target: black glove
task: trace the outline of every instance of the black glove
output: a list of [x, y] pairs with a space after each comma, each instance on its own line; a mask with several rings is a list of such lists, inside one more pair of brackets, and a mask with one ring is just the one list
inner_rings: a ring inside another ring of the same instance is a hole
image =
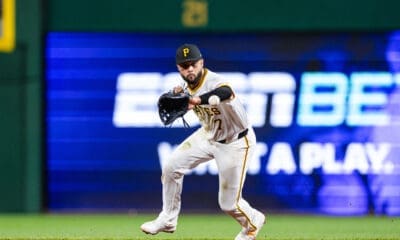
[[158, 106], [159, 116], [161, 120], [165, 126], [172, 124], [177, 118], [182, 117], [183, 121], [185, 127], [188, 127], [188, 125], [186, 121], [185, 121], [183, 117], [186, 113], [188, 110], [189, 100], [190, 96], [186, 93], [181, 93], [175, 94], [171, 92], [168, 92], [161, 95], [158, 100]]

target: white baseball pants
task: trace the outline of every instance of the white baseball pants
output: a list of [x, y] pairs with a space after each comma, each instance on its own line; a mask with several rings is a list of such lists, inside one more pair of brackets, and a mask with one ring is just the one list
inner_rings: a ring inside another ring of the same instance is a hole
[[251, 224], [249, 220], [254, 215], [256, 210], [250, 206], [248, 202], [242, 198], [242, 188], [245, 181], [247, 167], [250, 160], [256, 144], [256, 138], [253, 130], [251, 127], [246, 136], [229, 143], [222, 144], [211, 140], [208, 140], [204, 129], [200, 128], [181, 143], [176, 149], [164, 165], [162, 170], [163, 198], [163, 207], [159, 217], [165, 223], [172, 224], [176, 226], [181, 206], [181, 196], [183, 180], [184, 175], [201, 163], [215, 159], [219, 173], [219, 205], [222, 210], [238, 221], [240, 225], [246, 228]]

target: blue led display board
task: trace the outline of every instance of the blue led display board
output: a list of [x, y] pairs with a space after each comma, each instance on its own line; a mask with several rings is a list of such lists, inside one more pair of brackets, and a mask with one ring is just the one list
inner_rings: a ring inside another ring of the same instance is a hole
[[[222, 74], [229, 80], [244, 103], [256, 132], [258, 141], [256, 154], [250, 162], [244, 193], [245, 198], [261, 209], [266, 209], [346, 215], [357, 215], [371, 213], [389, 215], [400, 215], [400, 76], [400, 34], [396, 32], [380, 33], [339, 33], [201, 34], [103, 33], [53, 33], [46, 35], [46, 145], [47, 207], [50, 211], [83, 210], [133, 210], [138, 211], [161, 210], [161, 167], [175, 146], [200, 125], [192, 112], [185, 116], [192, 128], [185, 130], [181, 121], [168, 128], [163, 127], [158, 117], [156, 102], [161, 93], [169, 90], [181, 80], [174, 62], [175, 49], [184, 42], [198, 44], [203, 52], [206, 67]], [[216, 164], [212, 161], [198, 167], [185, 177], [182, 210], [204, 210], [217, 209], [218, 178]]]

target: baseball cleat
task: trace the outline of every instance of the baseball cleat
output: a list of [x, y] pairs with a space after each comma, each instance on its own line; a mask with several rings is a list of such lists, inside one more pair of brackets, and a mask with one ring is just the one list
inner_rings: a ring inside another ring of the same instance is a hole
[[146, 222], [140, 226], [141, 229], [144, 233], [154, 235], [160, 232], [172, 233], [176, 230], [176, 226], [168, 224], [166, 224], [157, 219], [152, 221]]
[[255, 240], [257, 235], [265, 223], [266, 217], [265, 219], [265, 215], [258, 211], [257, 211], [253, 220], [252, 219], [252, 224], [253, 224], [255, 228], [243, 228], [241, 232], [235, 237], [235, 240]]

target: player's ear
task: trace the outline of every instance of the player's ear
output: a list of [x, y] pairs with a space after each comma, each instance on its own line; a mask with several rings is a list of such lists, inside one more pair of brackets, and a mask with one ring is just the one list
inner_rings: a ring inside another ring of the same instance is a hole
[[199, 60], [199, 62], [201, 65], [202, 68], [204, 65], [204, 59], [203, 58]]

